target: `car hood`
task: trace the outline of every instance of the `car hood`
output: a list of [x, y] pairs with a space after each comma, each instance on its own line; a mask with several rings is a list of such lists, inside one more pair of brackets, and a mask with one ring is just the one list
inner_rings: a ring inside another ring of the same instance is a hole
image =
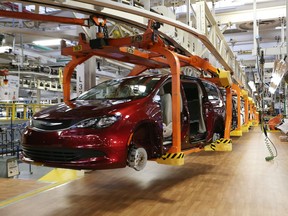
[[98, 116], [101, 115], [106, 115], [113, 110], [114, 112], [117, 106], [117, 110], [126, 103], [132, 101], [130, 100], [95, 100], [91, 101], [81, 100], [74, 100], [76, 101], [71, 101], [47, 108], [37, 113], [32, 117], [35, 119], [48, 119], [46, 120], [53, 119], [81, 119]]

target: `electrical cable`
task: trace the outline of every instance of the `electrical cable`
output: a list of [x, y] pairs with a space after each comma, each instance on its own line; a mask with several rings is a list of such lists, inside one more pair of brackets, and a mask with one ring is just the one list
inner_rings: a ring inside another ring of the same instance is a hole
[[[266, 162], [267, 161], [270, 161], [277, 157], [278, 156], [278, 152], [276, 147], [269, 137], [268, 138], [266, 127], [263, 123], [262, 125], [263, 130], [265, 137], [265, 144], [270, 154], [270, 156], [265, 157]], [[275, 153], [275, 155], [273, 151], [273, 150], [274, 148]], [[272, 148], [273, 146], [273, 149]]]

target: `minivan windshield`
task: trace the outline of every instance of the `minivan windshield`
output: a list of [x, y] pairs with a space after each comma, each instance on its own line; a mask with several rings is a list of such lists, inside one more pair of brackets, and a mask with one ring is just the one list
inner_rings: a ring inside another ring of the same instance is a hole
[[103, 82], [89, 90], [80, 95], [76, 100], [85, 100], [108, 99], [136, 99], [144, 97], [151, 93], [156, 84], [161, 78], [157, 76], [139, 76], [135, 77], [131, 77], [118, 79], [114, 79]]

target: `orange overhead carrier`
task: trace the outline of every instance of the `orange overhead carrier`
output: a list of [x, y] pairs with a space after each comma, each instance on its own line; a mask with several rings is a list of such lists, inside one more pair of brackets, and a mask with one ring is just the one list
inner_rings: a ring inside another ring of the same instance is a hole
[[40, 21], [53, 22], [78, 25], [90, 27], [93, 23], [89, 22], [92, 20], [89, 18], [73, 18], [58, 16], [47, 15], [30, 13], [24, 12], [19, 12], [3, 10], [0, 10], [0, 17], [6, 17], [18, 19], [31, 20]]
[[[149, 19], [147, 30], [143, 33], [135, 36], [115, 39], [111, 38], [100, 37], [87, 41], [83, 33], [80, 34], [78, 46], [67, 47], [65, 41], [62, 41], [61, 46], [61, 55], [72, 55], [72, 60], [64, 67], [63, 82], [64, 102], [70, 101], [70, 89], [71, 77], [75, 67], [88, 59], [94, 55], [130, 63], [136, 65], [129, 75], [138, 75], [147, 69], [164, 68], [170, 68], [172, 77], [172, 131], [172, 148], [168, 151], [171, 153], [181, 153], [181, 135], [180, 126], [181, 122], [180, 115], [180, 67], [185, 66], [192, 66], [210, 73], [215, 77], [220, 77], [220, 74], [224, 74], [224, 78], [229, 72], [212, 66], [206, 59], [203, 59], [198, 56], [185, 56], [176, 52], [173, 46], [165, 44], [164, 40], [157, 34], [157, 29], [159, 28], [159, 24]], [[232, 97], [229, 83], [222, 78], [222, 83], [226, 84], [227, 90], [227, 115], [226, 122], [229, 128], [226, 128], [225, 133], [225, 138], [229, 138], [230, 129], [232, 114]], [[191, 150], [183, 153], [191, 153]], [[196, 149], [192, 151], [198, 151]]]

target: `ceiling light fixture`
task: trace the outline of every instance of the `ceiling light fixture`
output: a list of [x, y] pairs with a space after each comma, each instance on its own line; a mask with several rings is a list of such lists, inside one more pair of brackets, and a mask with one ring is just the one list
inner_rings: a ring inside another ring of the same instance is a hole
[[256, 92], [256, 90], [255, 83], [253, 81], [249, 81], [248, 84], [252, 91], [252, 92]]
[[48, 40], [43, 40], [33, 41], [32, 43], [37, 45], [44, 46], [53, 46], [60, 45], [62, 39], [50, 39]]
[[12, 51], [12, 47], [8, 46], [0, 46], [0, 53], [11, 53]]

